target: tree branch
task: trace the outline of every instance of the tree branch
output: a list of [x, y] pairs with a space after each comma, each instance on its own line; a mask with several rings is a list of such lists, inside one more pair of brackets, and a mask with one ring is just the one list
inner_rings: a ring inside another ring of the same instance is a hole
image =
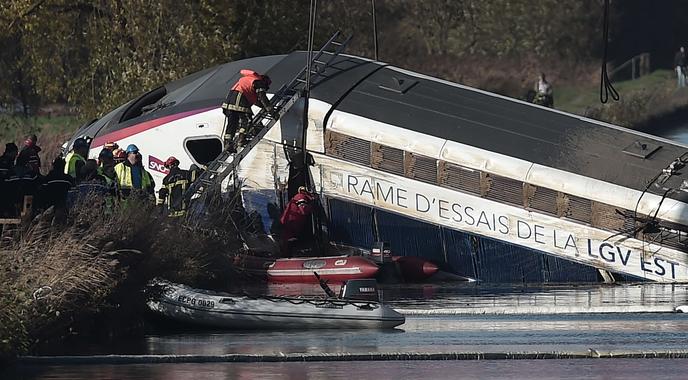
[[24, 18], [37, 10], [46, 0], [38, 0], [19, 16], [17, 17], [10, 23], [9, 27], [10, 31], [16, 23], [20, 20]]

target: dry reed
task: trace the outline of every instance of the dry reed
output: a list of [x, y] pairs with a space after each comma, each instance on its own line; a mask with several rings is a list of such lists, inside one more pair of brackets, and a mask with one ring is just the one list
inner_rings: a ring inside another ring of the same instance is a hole
[[228, 287], [233, 279], [232, 256], [240, 247], [237, 232], [226, 211], [216, 203], [210, 212], [204, 212], [204, 223], [196, 223], [164, 217], [150, 201], [131, 199], [109, 210], [97, 199], [87, 197], [71, 210], [67, 219], [60, 222], [51, 208], [38, 216], [28, 226], [11, 236], [5, 236], [0, 243], [0, 352], [0, 358], [28, 352], [40, 342], [77, 333], [87, 333], [88, 320], [96, 314], [139, 319], [144, 298], [141, 289], [151, 278], [159, 277], [196, 286]]

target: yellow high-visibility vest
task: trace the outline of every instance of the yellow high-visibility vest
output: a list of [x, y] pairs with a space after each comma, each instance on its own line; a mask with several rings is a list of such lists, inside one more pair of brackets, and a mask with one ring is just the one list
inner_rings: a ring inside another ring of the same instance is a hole
[[[119, 163], [114, 168], [119, 184], [119, 189], [133, 189], [132, 172], [131, 167], [126, 165], [123, 163]], [[145, 190], [152, 186], [152, 180], [151, 176], [145, 169], [141, 168], [142, 173], [141, 189]]]
[[82, 156], [72, 150], [66, 157], [65, 162], [64, 173], [67, 174], [76, 179], [77, 177], [76, 169], [76, 165], [77, 161], [82, 161], [84, 164], [86, 161]]
[[97, 169], [97, 173], [102, 176], [103, 176], [108, 186], [112, 186], [115, 181], [118, 178], [113, 179], [109, 177], [105, 174], [104, 169], [101, 165]]

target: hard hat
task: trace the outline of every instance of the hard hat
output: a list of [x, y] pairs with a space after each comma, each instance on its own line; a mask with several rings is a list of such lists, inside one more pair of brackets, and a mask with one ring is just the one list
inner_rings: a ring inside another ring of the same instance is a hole
[[37, 141], [37, 136], [34, 134], [27, 136], [24, 142], [24, 145], [28, 147], [31, 147], [36, 145]]
[[108, 142], [104, 145], [104, 149], [111, 150], [109, 151], [114, 151], [114, 150], [119, 148], [118, 144], [115, 142]]
[[88, 142], [83, 138], [78, 138], [74, 141], [73, 148], [73, 149], [88, 148], [89, 146]]
[[300, 193], [303, 192], [307, 192], [307, 188], [305, 186], [301, 186], [298, 188], [298, 192]]
[[131, 144], [127, 146], [126, 151], [127, 155], [129, 153], [138, 153], [139, 151], [138, 147], [135, 144]]
[[113, 151], [113, 155], [115, 159], [124, 159], [126, 158], [126, 154], [125, 151], [120, 148], [118, 148]]
[[113, 152], [110, 150], [106, 148], [103, 148], [100, 152], [98, 158], [101, 159], [113, 159], [114, 157]]
[[179, 162], [174, 156], [171, 156], [165, 161], [164, 166], [168, 168], [169, 168], [176, 164], [177, 164], [178, 166]]

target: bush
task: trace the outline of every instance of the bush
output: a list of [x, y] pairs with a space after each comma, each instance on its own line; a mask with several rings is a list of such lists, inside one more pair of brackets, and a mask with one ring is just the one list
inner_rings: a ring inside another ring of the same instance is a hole
[[151, 278], [160, 277], [194, 286], [207, 286], [227, 288], [234, 277], [231, 256], [239, 247], [235, 229], [222, 223], [221, 211], [214, 219], [215, 233], [191, 224], [161, 216], [159, 212], [149, 201], [129, 200], [111, 210], [92, 206], [103, 203], [87, 198], [74, 208], [65, 223], [58, 223], [51, 208], [35, 218], [30, 225], [13, 236], [5, 235], [0, 246], [0, 283], [4, 284], [0, 294], [0, 358], [29, 352], [37, 343], [87, 331], [94, 316], [107, 315], [109, 320], [128, 319], [140, 320], [141, 310], [145, 304], [141, 289]]

